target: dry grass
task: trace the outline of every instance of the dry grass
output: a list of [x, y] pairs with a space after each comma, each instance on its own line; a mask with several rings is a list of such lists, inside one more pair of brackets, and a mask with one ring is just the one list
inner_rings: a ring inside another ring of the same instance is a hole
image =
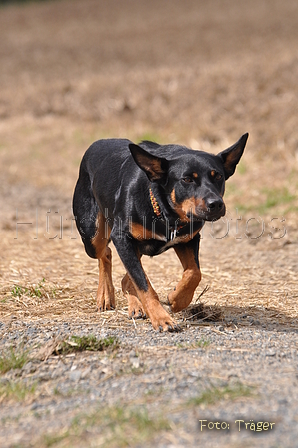
[[[36, 321], [77, 321], [113, 328], [120, 327], [140, 331], [150, 323], [127, 320], [127, 306], [119, 287], [124, 270], [114, 250], [114, 281], [116, 289], [117, 307], [115, 311], [99, 314], [96, 310], [97, 265], [85, 255], [72, 219], [71, 198], [82, 154], [93, 140], [104, 137], [149, 138], [163, 142], [180, 142], [215, 153], [236, 140], [243, 132], [250, 131], [247, 149], [235, 177], [228, 181], [226, 195], [231, 227], [230, 238], [219, 240], [223, 228], [214, 227], [213, 238], [208, 237], [209, 226], [204, 234], [201, 257], [203, 279], [191, 308], [176, 317], [182, 326], [214, 324], [236, 325], [270, 325], [297, 328], [297, 249], [298, 171], [297, 158], [298, 126], [296, 109], [298, 64], [296, 55], [297, 29], [296, 0], [269, 2], [248, 1], [244, 3], [229, 0], [214, 7], [202, 1], [172, 2], [169, 11], [166, 2], [129, 2], [119, 8], [116, 1], [65, 1], [1, 8], [0, 24], [2, 47], [1, 57], [0, 146], [1, 180], [0, 187], [1, 225], [0, 260], [0, 316], [5, 325], [13, 325], [14, 319]], [[153, 260], [145, 260], [145, 267], [163, 302], [181, 275], [181, 267], [172, 251]], [[258, 239], [251, 239], [260, 231], [256, 220], [250, 221], [249, 232], [245, 228], [246, 219], [261, 217], [266, 225], [264, 235]], [[279, 240], [268, 239], [268, 233], [279, 234], [279, 230], [272, 230], [272, 217], [276, 226], [286, 226], [287, 235]], [[195, 300], [209, 284], [209, 288], [203, 295], [199, 310]], [[236, 220], [243, 240], [234, 232]]]
[[[120, 289], [120, 284], [124, 271], [117, 254], [113, 248], [114, 279], [117, 303], [116, 310], [98, 314], [95, 299], [98, 277], [97, 264], [86, 256], [80, 240], [73, 240], [71, 246], [67, 240], [61, 240], [54, 244], [47, 242], [37, 246], [34, 241], [28, 242], [26, 254], [19, 256], [18, 245], [9, 245], [10, 262], [6, 268], [1, 289], [0, 309], [3, 322], [12, 326], [15, 319], [21, 320], [45, 322], [49, 320], [58, 324], [64, 321], [78, 321], [110, 328], [125, 328], [139, 331], [151, 324], [147, 321], [129, 320], [127, 316], [127, 304]], [[221, 255], [215, 262], [212, 255], [220, 242], [210, 239], [205, 239], [202, 244], [201, 259], [203, 279], [192, 304], [188, 310], [176, 316], [181, 326], [215, 324], [234, 325], [232, 321], [237, 320], [237, 326], [266, 326], [272, 324], [278, 327], [297, 328], [297, 294], [296, 290], [297, 274], [294, 269], [296, 261], [293, 243], [278, 249], [278, 262], [269, 268], [273, 256], [276, 252], [268, 249], [261, 241], [258, 247], [246, 241], [241, 243], [241, 251], [238, 243], [230, 239], [220, 241]], [[166, 296], [182, 275], [182, 270], [173, 250], [154, 259], [144, 259], [144, 266], [162, 301], [166, 301]], [[35, 290], [42, 278], [42, 295], [25, 292]], [[14, 295], [15, 285], [22, 285], [24, 294]], [[59, 257], [60, 262], [53, 262]]]

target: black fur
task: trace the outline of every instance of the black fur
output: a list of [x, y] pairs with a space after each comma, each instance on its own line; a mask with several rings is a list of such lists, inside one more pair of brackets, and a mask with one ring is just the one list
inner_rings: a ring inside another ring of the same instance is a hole
[[[97, 217], [100, 212], [111, 230], [110, 238], [113, 242], [125, 267], [131, 278], [139, 288], [146, 291], [148, 286], [139, 258], [142, 254], [154, 256], [177, 244], [185, 244], [192, 245], [195, 259], [198, 265], [198, 253], [199, 231], [203, 226], [205, 221], [215, 221], [225, 214], [225, 206], [222, 198], [225, 190], [225, 180], [233, 174], [243, 152], [248, 137], [245, 133], [237, 143], [218, 155], [214, 155], [201, 151], [195, 151], [179, 145], [162, 145], [146, 141], [136, 145], [128, 140], [120, 139], [99, 140], [92, 144], [83, 157], [80, 168], [79, 178], [75, 188], [73, 203], [74, 216], [87, 253], [91, 257], [96, 258], [95, 248], [92, 242], [97, 230]], [[141, 226], [148, 231], [148, 237], [132, 235], [132, 229], [135, 224]], [[150, 196], [150, 187], [160, 210], [159, 216], [154, 212]], [[186, 210], [189, 203], [199, 204], [184, 215], [180, 208], [183, 203]]]

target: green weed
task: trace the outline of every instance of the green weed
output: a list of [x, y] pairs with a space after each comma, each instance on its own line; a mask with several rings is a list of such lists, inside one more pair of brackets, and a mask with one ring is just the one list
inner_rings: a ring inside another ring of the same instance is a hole
[[5, 373], [12, 369], [22, 368], [29, 360], [29, 356], [27, 351], [22, 348], [15, 349], [12, 347], [5, 352], [0, 355], [0, 371], [1, 373]]
[[202, 339], [196, 341], [192, 343], [177, 343], [177, 347], [185, 349], [185, 348], [189, 349], [202, 348], [207, 348], [210, 344], [211, 342], [202, 338]]
[[211, 342], [208, 340], [206, 340], [202, 338], [202, 339], [195, 341], [193, 344], [194, 347], [205, 348], [209, 346]]
[[26, 293], [27, 289], [28, 288], [24, 288], [18, 285], [14, 285], [12, 289], [11, 294], [14, 297], [19, 297]]
[[288, 188], [284, 187], [279, 189], [276, 188], [272, 189], [263, 189], [260, 193], [266, 197], [261, 203], [257, 205], [249, 204], [237, 204], [236, 208], [240, 213], [257, 212], [260, 214], [264, 214], [275, 209], [279, 209], [284, 208], [280, 211], [284, 214], [288, 213], [290, 211], [298, 211], [297, 201], [297, 197], [289, 192]]
[[202, 404], [209, 405], [215, 404], [223, 400], [234, 400], [239, 397], [243, 397], [250, 396], [252, 393], [253, 388], [246, 386], [241, 383], [237, 383], [233, 385], [228, 385], [222, 388], [218, 387], [213, 387], [207, 390], [197, 397], [192, 398], [189, 402], [189, 405], [197, 406]]
[[291, 204], [296, 198], [296, 196], [292, 195], [286, 187], [285, 187], [281, 189], [267, 189], [263, 190], [266, 196], [265, 202], [258, 207], [258, 210], [260, 213], [265, 212], [273, 208], [278, 206]]
[[4, 384], [0, 384], [0, 399], [12, 399], [18, 401], [22, 401], [26, 399], [29, 395], [33, 395], [36, 391], [37, 383], [34, 383], [30, 385], [25, 384], [21, 381], [15, 382], [10, 381]]
[[41, 298], [44, 294], [44, 287], [45, 279], [43, 278], [38, 284], [37, 286], [33, 286], [27, 287], [29, 288], [19, 285], [14, 285], [11, 292], [12, 297], [20, 297], [23, 295], [28, 295], [31, 297], [36, 297]]
[[115, 447], [120, 448], [130, 446], [133, 444], [138, 444], [143, 446], [155, 437], [158, 432], [170, 429], [170, 425], [167, 419], [160, 415], [150, 416], [146, 407], [118, 406], [114, 406], [107, 408], [103, 408], [94, 411], [89, 414], [80, 414], [75, 417], [70, 424], [67, 430], [59, 434], [51, 435], [49, 434], [44, 436], [44, 443], [48, 448], [63, 440], [65, 446], [72, 446], [75, 440], [77, 444], [80, 440], [86, 442], [86, 437], [90, 434], [95, 445], [99, 447]]
[[118, 348], [119, 342], [117, 338], [113, 337], [109, 337], [101, 339], [97, 339], [94, 335], [89, 335], [87, 336], [81, 336], [83, 337], [76, 336], [72, 336], [67, 340], [61, 342], [58, 346], [56, 350], [59, 354], [67, 354], [76, 352], [89, 351], [102, 351], [109, 348], [114, 349]]

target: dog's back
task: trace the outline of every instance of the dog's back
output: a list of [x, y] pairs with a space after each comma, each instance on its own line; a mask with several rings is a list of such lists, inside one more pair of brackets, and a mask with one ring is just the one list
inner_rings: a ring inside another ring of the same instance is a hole
[[[100, 210], [104, 213], [106, 207], [110, 209], [113, 208], [113, 199], [119, 184], [119, 172], [122, 165], [131, 158], [130, 152], [128, 146], [131, 141], [124, 139], [108, 139], [95, 141], [85, 153], [80, 165], [79, 177], [76, 185], [73, 200], [73, 211], [76, 221], [77, 227], [85, 247], [87, 253], [91, 258], [96, 258], [95, 249], [91, 242], [95, 235], [97, 230], [96, 223], [97, 217]], [[95, 197], [100, 190], [101, 197]], [[98, 183], [102, 184], [98, 190]], [[135, 163], [131, 159], [130, 163]], [[97, 177], [98, 172], [100, 173]]]

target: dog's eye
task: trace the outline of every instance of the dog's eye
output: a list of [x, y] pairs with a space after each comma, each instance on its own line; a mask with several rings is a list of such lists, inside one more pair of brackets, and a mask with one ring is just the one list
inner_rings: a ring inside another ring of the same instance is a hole
[[188, 183], [192, 183], [193, 181], [193, 179], [189, 176], [185, 176], [187, 177], [182, 178], [183, 182]]
[[216, 181], [220, 181], [222, 179], [222, 175], [214, 170], [212, 170], [210, 174], [211, 174], [212, 179]]

